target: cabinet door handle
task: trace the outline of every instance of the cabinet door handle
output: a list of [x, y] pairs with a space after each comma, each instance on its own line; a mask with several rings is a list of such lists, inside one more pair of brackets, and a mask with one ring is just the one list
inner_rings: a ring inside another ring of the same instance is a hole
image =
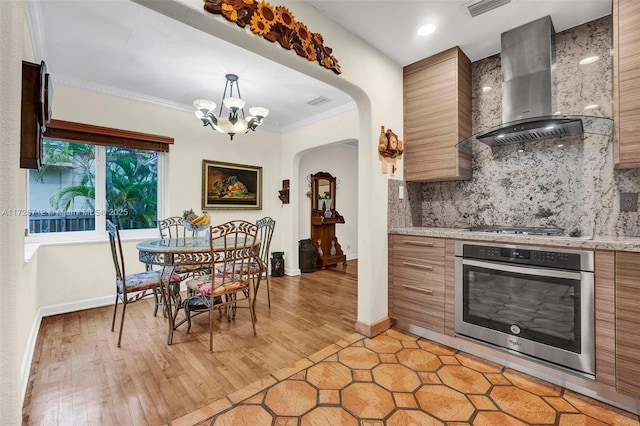
[[419, 246], [426, 247], [432, 247], [434, 246], [433, 243], [429, 242], [420, 241], [416, 241], [408, 240], [410, 241], [405, 241], [404, 244], [409, 245]]
[[403, 288], [423, 293], [430, 295], [434, 294], [433, 293], [433, 291], [431, 290], [421, 288], [413, 286], [406, 285], [402, 284]]
[[406, 266], [424, 270], [432, 271], [433, 269], [434, 268], [430, 266], [413, 263], [407, 262], [403, 262], [403, 266]]

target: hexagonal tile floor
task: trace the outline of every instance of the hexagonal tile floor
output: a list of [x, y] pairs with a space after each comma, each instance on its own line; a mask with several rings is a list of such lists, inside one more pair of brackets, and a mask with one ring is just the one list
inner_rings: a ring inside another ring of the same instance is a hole
[[189, 425], [226, 425], [241, 426], [280, 425], [284, 426], [327, 425], [377, 426], [388, 425], [570, 425], [640, 425], [638, 416], [538, 379], [404, 332], [391, 329], [371, 339], [355, 334], [301, 361], [202, 409], [173, 421], [170, 426]]

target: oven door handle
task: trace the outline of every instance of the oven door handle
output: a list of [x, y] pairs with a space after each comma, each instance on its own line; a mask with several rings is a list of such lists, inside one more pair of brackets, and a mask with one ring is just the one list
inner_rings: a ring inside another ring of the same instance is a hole
[[468, 259], [462, 259], [463, 265], [475, 266], [487, 269], [497, 270], [507, 272], [517, 273], [527, 275], [561, 278], [576, 280], [580, 280], [582, 275], [580, 271], [575, 272], [546, 268], [539, 268], [522, 265], [514, 266], [491, 262], [480, 261]]

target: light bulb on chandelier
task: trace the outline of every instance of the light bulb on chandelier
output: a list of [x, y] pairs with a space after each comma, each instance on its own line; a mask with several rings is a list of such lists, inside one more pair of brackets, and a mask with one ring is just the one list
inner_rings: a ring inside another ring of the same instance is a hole
[[[226, 81], [225, 86], [218, 116], [215, 115], [216, 104], [212, 101], [199, 99], [193, 102], [196, 109], [195, 114], [198, 119], [202, 122], [204, 126], [209, 126], [216, 131], [230, 135], [232, 141], [235, 134], [242, 133], [246, 133], [250, 130], [255, 131], [255, 129], [263, 123], [263, 119], [269, 114], [269, 109], [261, 107], [253, 107], [249, 109], [250, 116], [245, 116], [244, 109], [245, 101], [241, 99], [238, 81], [238, 76], [234, 74], [225, 74]], [[229, 110], [228, 117], [222, 117], [223, 106]], [[234, 98], [234, 86], [238, 96]], [[230, 95], [227, 97], [227, 90]], [[241, 111], [241, 117], [238, 116]]]

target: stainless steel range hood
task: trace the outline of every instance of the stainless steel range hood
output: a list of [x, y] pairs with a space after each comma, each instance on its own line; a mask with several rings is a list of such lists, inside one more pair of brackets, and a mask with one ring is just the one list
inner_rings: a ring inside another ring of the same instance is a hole
[[501, 34], [501, 62], [503, 79], [502, 88], [502, 124], [483, 131], [458, 144], [459, 148], [472, 154], [478, 151], [477, 142], [493, 147], [560, 137], [581, 135], [586, 131], [596, 133], [611, 134], [612, 120], [600, 117], [556, 115], [555, 94], [555, 32], [550, 15]]

